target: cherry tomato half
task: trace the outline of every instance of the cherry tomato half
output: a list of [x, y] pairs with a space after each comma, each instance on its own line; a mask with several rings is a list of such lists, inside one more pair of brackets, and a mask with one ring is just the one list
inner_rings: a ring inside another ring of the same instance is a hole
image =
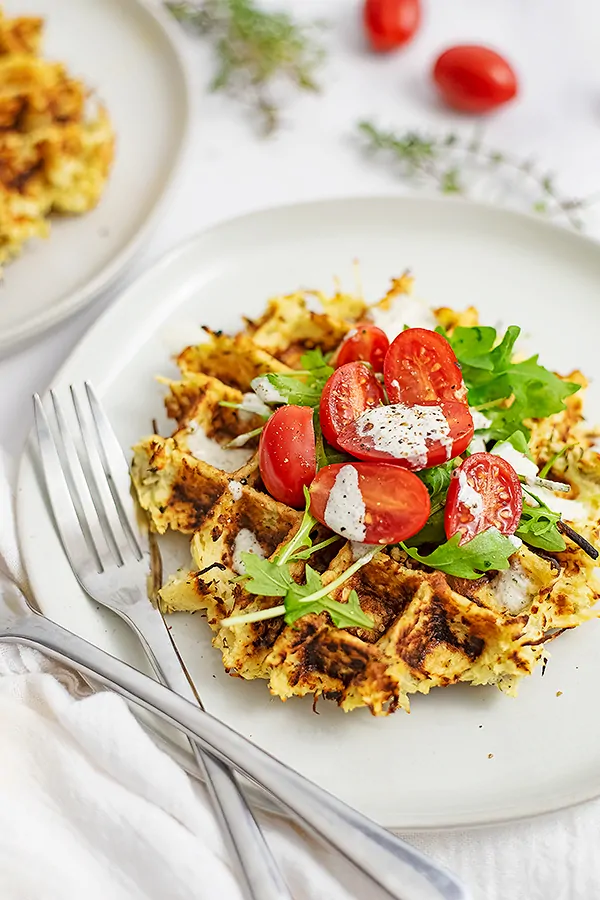
[[384, 402], [384, 393], [371, 368], [363, 362], [352, 362], [338, 368], [328, 380], [322, 393], [320, 404], [320, 423], [324, 437], [333, 446], [339, 449], [338, 440], [339, 433], [366, 410], [379, 406]]
[[382, 329], [370, 323], [358, 323], [341, 343], [335, 358], [335, 366], [338, 368], [348, 363], [356, 361], [365, 361], [371, 364], [375, 372], [382, 372], [384, 361], [389, 345], [389, 339]]
[[450, 48], [440, 55], [434, 66], [433, 77], [439, 91], [446, 103], [452, 108], [469, 113], [484, 113], [496, 108], [512, 100], [518, 94], [518, 84], [516, 74], [510, 65], [501, 55], [487, 47], [475, 45], [463, 45]]
[[303, 407], [286, 405], [280, 408], [269, 418], [262, 432], [259, 447], [259, 465], [261, 477], [268, 492], [277, 500], [295, 508], [303, 508], [305, 503], [303, 488], [311, 484], [316, 472], [316, 459], [313, 411], [310, 407]]
[[441, 335], [431, 330], [420, 328], [410, 328], [400, 333], [391, 344], [384, 364], [384, 382], [390, 402], [408, 404], [435, 403], [441, 400], [466, 403], [467, 393], [457, 359], [448, 341]]
[[490, 453], [475, 453], [467, 458], [453, 473], [448, 492], [445, 514], [445, 530], [449, 539], [457, 533], [462, 534], [461, 545], [492, 526], [505, 535], [513, 535], [518, 526], [522, 509], [522, 490], [518, 475], [512, 466], [503, 458]]
[[368, 410], [345, 428], [338, 437], [339, 447], [353, 456], [365, 460], [385, 460], [415, 471], [436, 466], [463, 453], [472, 439], [474, 429], [471, 413], [465, 404], [453, 401], [442, 401], [437, 405], [417, 405], [395, 404]]
[[315, 518], [333, 531], [350, 540], [376, 544], [396, 543], [417, 533], [424, 525], [430, 514], [430, 500], [428, 492], [422, 481], [413, 474], [396, 466], [383, 463], [358, 462], [337, 464], [324, 467], [318, 473], [310, 488], [311, 500], [311, 511]]
[[413, 37], [420, 25], [421, 15], [420, 0], [365, 0], [363, 12], [364, 27], [369, 41], [373, 49], [379, 52], [386, 52], [407, 44]]

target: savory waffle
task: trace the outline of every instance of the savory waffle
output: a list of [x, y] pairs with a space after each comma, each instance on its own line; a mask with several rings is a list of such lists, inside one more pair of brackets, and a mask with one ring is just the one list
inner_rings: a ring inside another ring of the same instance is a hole
[[[270, 301], [264, 316], [235, 337], [207, 332], [205, 343], [185, 349], [178, 358], [183, 380], [168, 383], [167, 412], [178, 424], [170, 438], [151, 435], [136, 446], [132, 472], [140, 502], [158, 533], [170, 528], [192, 535], [191, 547], [195, 568], [171, 578], [159, 594], [165, 612], [204, 610], [227, 672], [245, 679], [267, 679], [271, 693], [283, 699], [310, 694], [334, 699], [345, 711], [366, 705], [376, 716], [409, 707], [409, 694], [455, 683], [493, 684], [508, 693], [548, 654], [547, 641], [595, 615], [592, 608], [600, 594], [594, 562], [574, 547], [552, 554], [523, 545], [510, 559], [510, 569], [470, 580], [427, 569], [397, 547], [380, 551], [330, 596], [343, 603], [356, 590], [362, 610], [374, 620], [373, 629], [336, 628], [326, 613], [306, 615], [289, 627], [281, 617], [226, 627], [220, 624], [226, 616], [271, 608], [280, 600], [248, 593], [239, 578], [241, 551], [250, 549], [268, 559], [295, 534], [302, 516], [267, 495], [261, 482], [252, 440], [228, 463], [227, 442], [255, 429], [264, 420], [250, 411], [218, 405], [223, 401], [241, 405], [253, 378], [266, 372], [288, 372], [298, 367], [302, 353], [315, 347], [333, 349], [367, 309], [358, 297], [294, 294]], [[567, 445], [569, 449], [552, 465], [555, 476], [571, 485], [571, 496], [587, 502], [591, 516], [579, 530], [592, 543], [600, 538], [597, 497], [600, 480], [600, 456], [593, 449], [594, 436], [583, 422], [580, 393], [568, 398], [565, 412], [531, 423], [531, 453], [541, 466]], [[311, 566], [321, 574], [323, 585], [330, 584], [353, 563], [355, 547], [341, 539], [311, 558]], [[477, 324], [477, 312], [472, 308], [462, 313], [440, 308], [434, 315], [446, 329]], [[392, 296], [412, 290], [410, 278], [399, 279], [379, 306], [384, 311]], [[510, 587], [516, 583], [522, 590], [525, 602], [515, 610]], [[293, 579], [303, 582], [304, 562], [293, 563]], [[194, 454], [194, 440], [201, 433], [199, 453], [212, 462], [201, 462]], [[322, 311], [312, 310], [320, 296]], [[329, 533], [322, 527], [319, 541]]]
[[109, 174], [114, 152], [114, 133], [106, 110], [100, 105], [92, 115], [85, 112], [89, 93], [83, 83], [70, 77], [63, 65], [39, 57], [43, 22], [35, 18], [6, 19], [0, 9], [0, 266], [19, 254], [24, 243], [32, 237], [46, 237], [49, 232], [48, 217], [53, 214], [81, 214], [95, 207], [102, 194]]

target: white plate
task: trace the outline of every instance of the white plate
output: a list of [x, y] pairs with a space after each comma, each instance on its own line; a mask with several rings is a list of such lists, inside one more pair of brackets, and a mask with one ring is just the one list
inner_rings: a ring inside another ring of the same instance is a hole
[[[175, 371], [168, 357], [196, 336], [198, 323], [235, 330], [240, 314], [257, 315], [269, 296], [303, 287], [329, 288], [335, 274], [351, 284], [351, 261], [358, 257], [368, 299], [381, 297], [390, 277], [409, 266], [417, 277], [418, 293], [434, 305], [479, 306], [485, 323], [520, 323], [545, 362], [567, 372], [577, 365], [596, 378], [600, 373], [597, 345], [600, 250], [595, 243], [527, 217], [459, 202], [402, 198], [329, 201], [255, 213], [212, 229], [173, 252], [126, 291], [118, 302], [92, 329], [53, 382], [64, 396], [69, 383], [91, 379], [97, 386], [125, 447], [150, 430], [151, 419], [161, 411], [163, 389], [153, 381], [154, 374]], [[264, 682], [249, 683], [225, 675], [203, 618], [178, 616], [174, 631], [208, 709], [286, 762], [389, 827], [409, 829], [479, 824], [537, 814], [600, 794], [600, 717], [596, 713], [600, 665], [600, 627], [595, 621], [557, 640], [544, 678], [537, 673], [523, 682], [518, 700], [507, 697], [494, 688], [455, 687], [414, 698], [412, 713], [377, 719], [363, 710], [344, 715], [333, 703], [319, 702], [319, 716], [311, 711], [311, 699], [282, 702], [270, 697]], [[134, 643], [119, 622], [96, 607], [78, 589], [58, 543], [29, 457], [23, 458], [18, 489], [19, 532], [27, 568], [40, 605], [47, 615], [124, 659], [140, 662]], [[600, 398], [596, 384], [591, 389], [589, 408], [598, 411]]]
[[64, 62], [73, 76], [81, 78], [107, 106], [117, 134], [116, 155], [112, 173], [98, 208], [82, 216], [53, 220], [50, 239], [30, 242], [16, 261], [7, 265], [0, 289], [0, 352], [12, 350], [20, 343], [45, 330], [87, 304], [116, 279], [139, 248], [160, 211], [162, 200], [175, 172], [186, 141], [189, 113], [189, 100], [186, 73], [173, 36], [173, 26], [165, 15], [153, 12], [137, 0], [6, 0], [3, 5], [7, 15], [40, 15], [45, 19], [44, 57]]

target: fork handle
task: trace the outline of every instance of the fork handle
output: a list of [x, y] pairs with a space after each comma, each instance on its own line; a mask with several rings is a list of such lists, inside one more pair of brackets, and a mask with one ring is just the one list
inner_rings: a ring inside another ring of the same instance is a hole
[[[190, 739], [191, 748], [210, 795], [219, 826], [237, 865], [238, 875], [248, 900], [291, 900], [291, 896], [272, 853], [232, 771], [220, 761], [203, 752], [194, 740]], [[199, 703], [179, 659], [165, 622], [159, 612], [146, 602], [144, 606], [133, 606], [127, 618], [136, 631], [160, 681], [182, 697], [194, 704]]]
[[48, 620], [34, 616], [22, 619], [0, 634], [0, 641], [23, 643], [45, 650], [50, 657], [72, 664], [81, 671], [178, 727], [210, 753], [261, 785], [300, 821], [338, 851], [396, 900], [469, 900], [469, 894], [455, 877], [394, 835], [270, 755], [226, 725], [157, 682]]

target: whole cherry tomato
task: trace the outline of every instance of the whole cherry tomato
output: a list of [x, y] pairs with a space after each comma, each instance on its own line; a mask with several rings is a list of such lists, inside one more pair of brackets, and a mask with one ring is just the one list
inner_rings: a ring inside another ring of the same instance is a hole
[[387, 393], [391, 403], [417, 404], [435, 403], [440, 400], [455, 401], [466, 403], [467, 395], [460, 368], [455, 354], [446, 338], [431, 330], [420, 328], [410, 328], [400, 333], [391, 344], [384, 365], [384, 380]]
[[419, 27], [421, 18], [420, 0], [365, 0], [363, 12], [364, 27], [369, 41], [373, 49], [379, 52], [385, 52], [393, 50], [410, 42]]
[[259, 447], [259, 465], [261, 477], [268, 492], [277, 500], [295, 508], [303, 508], [305, 504], [303, 488], [311, 484], [316, 472], [315, 436], [313, 422], [313, 410], [309, 407], [287, 405], [280, 408], [269, 418], [262, 431]]
[[389, 340], [384, 331], [375, 325], [367, 322], [357, 324], [344, 339], [336, 353], [334, 366], [338, 367], [354, 361], [365, 361], [371, 364], [375, 372], [382, 372], [385, 356], [389, 347]]
[[461, 545], [492, 526], [505, 535], [512, 535], [518, 529], [522, 508], [522, 488], [516, 471], [506, 460], [493, 454], [483, 452], [470, 455], [453, 473], [448, 492], [445, 514], [445, 528], [448, 539], [460, 532]]
[[310, 488], [311, 502], [310, 510], [317, 520], [338, 534], [350, 540], [375, 544], [397, 543], [414, 535], [423, 527], [430, 514], [430, 498], [423, 482], [412, 473], [396, 466], [383, 463], [358, 462], [329, 465], [320, 470]]
[[441, 401], [437, 404], [417, 405], [395, 404], [369, 409], [348, 425], [337, 437], [339, 448], [362, 460], [385, 460], [415, 471], [436, 466], [463, 453], [473, 437], [473, 420], [467, 405], [456, 401]]
[[463, 45], [450, 48], [440, 55], [434, 66], [433, 77], [439, 91], [446, 103], [452, 108], [469, 113], [486, 113], [512, 100], [518, 94], [518, 83], [516, 74], [506, 59], [490, 48], [476, 45]]
[[322, 393], [320, 404], [320, 423], [324, 437], [333, 446], [339, 449], [338, 436], [343, 429], [366, 410], [381, 405], [384, 401], [384, 393], [371, 368], [363, 362], [352, 362], [338, 368], [328, 380]]

